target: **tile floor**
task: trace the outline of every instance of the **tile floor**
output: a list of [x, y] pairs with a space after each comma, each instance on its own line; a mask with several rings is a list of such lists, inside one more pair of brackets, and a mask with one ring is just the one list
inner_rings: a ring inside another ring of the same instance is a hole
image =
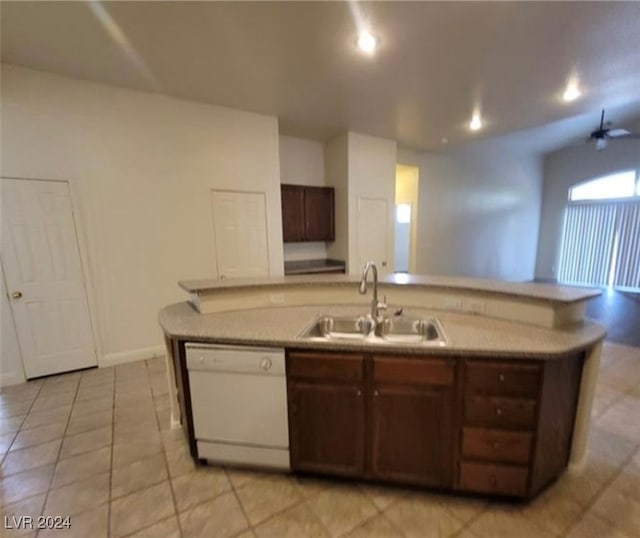
[[[168, 430], [169, 415], [164, 363], [161, 359], [62, 375], [3, 389], [0, 393], [0, 438], [2, 527], [13, 526], [12, 516], [69, 515], [72, 523], [71, 529], [39, 531], [37, 537], [237, 537], [436, 537], [491, 538], [510, 537], [632, 538], [640, 536], [640, 349], [607, 343], [604, 350], [589, 443], [590, 457], [587, 469], [581, 476], [564, 476], [533, 502], [526, 505], [426, 493], [415, 490], [301, 478], [211, 467], [195, 468], [180, 430]], [[33, 530], [2, 529], [1, 536], [37, 536]]]

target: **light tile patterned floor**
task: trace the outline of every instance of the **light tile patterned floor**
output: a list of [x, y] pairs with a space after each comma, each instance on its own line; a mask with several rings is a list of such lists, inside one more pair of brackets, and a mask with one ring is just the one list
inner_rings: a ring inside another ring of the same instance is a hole
[[[0, 393], [0, 415], [1, 503], [3, 516], [47, 515], [71, 515], [71, 529], [37, 533], [38, 537], [257, 537], [434, 537], [491, 538], [510, 537], [632, 538], [640, 536], [640, 349], [605, 343], [589, 442], [590, 457], [587, 469], [581, 476], [564, 476], [530, 504], [516, 504], [435, 494], [410, 489], [340, 482], [210, 467], [194, 467], [181, 430], [168, 430], [169, 416], [164, 360], [159, 359], [53, 377], [2, 389]], [[3, 529], [2, 536], [36, 536], [35, 531]]]

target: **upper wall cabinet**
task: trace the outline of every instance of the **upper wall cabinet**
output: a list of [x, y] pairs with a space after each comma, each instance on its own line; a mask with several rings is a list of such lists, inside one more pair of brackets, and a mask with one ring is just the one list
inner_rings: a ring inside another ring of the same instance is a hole
[[335, 237], [334, 228], [334, 189], [330, 187], [316, 187], [281, 184], [281, 195], [283, 231], [283, 242], [322, 241], [334, 241]]
[[304, 192], [302, 186], [290, 185], [282, 184], [281, 189], [282, 221], [284, 242], [298, 242], [304, 240]]

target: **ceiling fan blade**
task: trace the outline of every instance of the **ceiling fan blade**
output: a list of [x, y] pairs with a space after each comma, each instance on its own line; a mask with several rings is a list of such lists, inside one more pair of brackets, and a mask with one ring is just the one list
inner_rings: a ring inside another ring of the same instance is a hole
[[618, 128], [620, 129], [612, 129], [607, 132], [607, 136], [611, 138], [615, 138], [629, 135], [631, 134], [629, 130]]
[[612, 138], [615, 140], [627, 140], [631, 139], [640, 140], [640, 133], [629, 133], [619, 136], [614, 137], [616, 138]]

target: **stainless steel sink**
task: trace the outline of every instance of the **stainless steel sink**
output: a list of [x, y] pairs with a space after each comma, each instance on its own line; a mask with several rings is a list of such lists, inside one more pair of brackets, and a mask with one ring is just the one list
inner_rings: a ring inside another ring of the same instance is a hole
[[416, 319], [404, 317], [386, 317], [376, 324], [375, 332], [376, 336], [393, 343], [405, 343], [409, 344], [430, 343], [444, 345], [445, 341], [443, 331], [439, 323], [435, 318], [423, 319]]
[[308, 328], [300, 335], [300, 338], [311, 339], [320, 339], [325, 340], [329, 339], [348, 340], [361, 340], [367, 337], [372, 331], [374, 327], [374, 321], [367, 317], [362, 316], [356, 317], [343, 317], [321, 316]]
[[368, 316], [340, 317], [322, 315], [317, 318], [298, 337], [302, 339], [322, 341], [335, 340], [366, 341], [370, 343], [386, 344], [431, 345], [443, 346], [447, 343], [441, 326], [437, 318], [413, 318], [398, 316], [383, 318], [376, 322]]

